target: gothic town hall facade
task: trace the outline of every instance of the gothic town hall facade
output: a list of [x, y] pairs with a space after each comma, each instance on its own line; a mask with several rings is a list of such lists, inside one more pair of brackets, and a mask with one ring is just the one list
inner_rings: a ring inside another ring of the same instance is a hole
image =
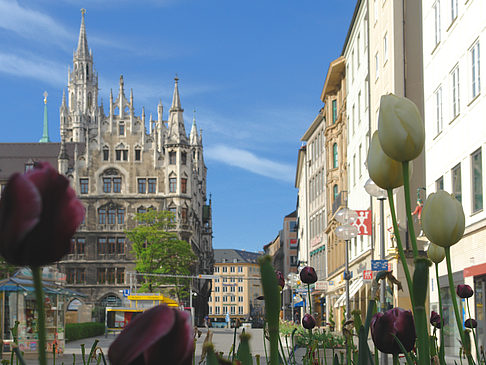
[[[136, 115], [133, 92], [127, 92], [121, 75], [116, 96], [111, 91], [108, 106], [98, 102], [98, 75], [94, 65], [92, 52], [88, 47], [85, 20], [83, 12], [78, 43], [73, 59], [73, 66], [68, 73], [67, 94], [64, 89], [60, 115], [61, 143], [6, 144], [0, 147], [0, 156], [4, 156], [2, 149], [24, 156], [26, 164], [42, 159], [55, 160], [60, 173], [67, 175], [86, 209], [86, 217], [74, 238], [72, 251], [59, 264], [59, 269], [66, 274], [66, 286], [85, 295], [81, 300], [87, 304], [100, 307], [120, 304], [123, 290], [129, 287], [129, 273], [134, 271], [134, 260], [125, 231], [135, 226], [134, 213], [153, 209], [172, 211], [176, 217], [176, 230], [180, 238], [188, 242], [199, 260], [194, 271], [199, 274], [211, 274], [213, 269], [211, 207], [207, 200], [206, 187], [206, 177], [207, 169], [204, 162], [202, 136], [193, 120], [190, 133], [186, 133], [177, 77], [175, 81], [172, 101], [168, 113], [168, 120], [164, 120], [164, 108], [161, 102], [157, 105], [157, 119], [146, 118], [143, 107], [140, 115]], [[196, 314], [201, 318], [207, 313], [207, 301], [210, 295], [210, 282], [205, 280], [194, 280]], [[14, 164], [11, 159], [8, 163], [1, 157], [0, 164]], [[18, 164], [22, 162], [22, 156], [16, 160]], [[15, 166], [3, 166], [11, 169]]]

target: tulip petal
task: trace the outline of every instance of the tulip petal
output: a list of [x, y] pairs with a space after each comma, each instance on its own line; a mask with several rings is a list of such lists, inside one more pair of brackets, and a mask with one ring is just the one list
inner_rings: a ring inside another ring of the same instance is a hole
[[170, 333], [176, 321], [176, 312], [165, 305], [152, 308], [137, 316], [131, 321], [110, 346], [108, 354], [110, 361], [113, 365], [124, 365], [129, 364], [137, 358], [155, 343], [165, 336]]
[[40, 220], [42, 209], [42, 203], [41, 196], [35, 185], [28, 179], [24, 176], [17, 173], [11, 177], [3, 193], [0, 203], [0, 248], [2, 255], [8, 262], [21, 265], [22, 263], [16, 259], [16, 253], [19, 248], [17, 244], [37, 225]]

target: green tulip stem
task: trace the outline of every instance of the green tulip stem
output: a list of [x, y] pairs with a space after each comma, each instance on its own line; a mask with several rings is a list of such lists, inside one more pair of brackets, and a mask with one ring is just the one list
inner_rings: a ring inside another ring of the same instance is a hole
[[[476, 336], [476, 330], [473, 328], [471, 328], [471, 332], [472, 330], [475, 346], [477, 359], [478, 363], [480, 360], [480, 356], [479, 352], [478, 343]], [[470, 299], [466, 298], [466, 304], [468, 312], [468, 316], [472, 319], [468, 300]]]
[[[412, 305], [412, 307], [414, 302], [413, 293], [413, 286], [411, 276], [408, 265], [406, 259], [403, 247], [400, 236], [396, 215], [394, 204], [393, 189], [387, 189], [388, 199], [392, 220], [393, 223], [394, 233], [397, 243], [398, 250], [406, 278], [410, 297]], [[384, 225], [384, 222], [380, 223]], [[415, 314], [415, 308], [414, 311]]]
[[36, 266], [31, 268], [33, 275], [34, 286], [35, 288], [36, 304], [38, 316], [38, 349], [39, 365], [47, 365], [46, 356], [45, 316], [44, 301], [44, 297], [42, 283], [42, 267]]
[[412, 244], [414, 258], [418, 258], [418, 251], [415, 232], [411, 212], [410, 188], [409, 171], [409, 161], [403, 161], [402, 164], [403, 175], [404, 189], [406, 209], [408, 227]]
[[399, 361], [398, 354], [393, 354], [393, 365], [399, 365]]
[[[308, 282], [307, 286], [308, 292], [309, 310], [309, 313], [312, 317], [312, 303], [311, 292], [310, 285]], [[313, 337], [312, 334], [312, 329], [309, 329], [309, 346], [312, 342]]]
[[[455, 288], [453, 279], [452, 274], [451, 262], [450, 251], [450, 247], [445, 247], [445, 252], [447, 267], [447, 271], [449, 283], [449, 288], [454, 310], [456, 320], [461, 340], [462, 345], [466, 347], [466, 341], [462, 321], [460, 316], [456, 298], [456, 294], [454, 288]], [[469, 364], [472, 365], [474, 364], [471, 354], [470, 347], [469, 349], [465, 348], [466, 355], [468, 359]]]
[[439, 358], [442, 365], [442, 361], [445, 365], [445, 361], [444, 332], [444, 318], [443, 313], [442, 300], [441, 291], [439, 283], [439, 276], [438, 263], [435, 263], [435, 267], [436, 279], [438, 293], [439, 303], [439, 312], [441, 320], [440, 337], [440, 339]]

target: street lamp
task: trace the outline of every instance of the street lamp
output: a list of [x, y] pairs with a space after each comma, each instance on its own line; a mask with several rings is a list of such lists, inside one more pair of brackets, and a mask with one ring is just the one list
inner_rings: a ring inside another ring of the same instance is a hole
[[349, 241], [353, 238], [357, 236], [359, 232], [357, 227], [352, 225], [357, 219], [357, 212], [346, 207], [341, 209], [337, 212], [335, 217], [338, 222], [342, 224], [335, 229], [335, 233], [337, 238], [345, 241], [345, 267], [344, 278], [346, 282], [346, 319], [349, 320], [350, 318], [350, 309], [349, 286], [350, 275], [349, 270], [349, 260], [348, 251]]
[[[371, 178], [366, 181], [364, 186], [365, 190], [369, 195], [378, 199], [380, 203], [380, 259], [383, 260], [385, 259], [384, 228], [384, 201], [386, 198], [387, 194], [385, 190], [376, 185], [376, 184]], [[380, 293], [381, 311], [385, 313], [386, 307], [385, 303], [386, 295], [386, 281], [382, 279], [382, 284], [380, 289]], [[387, 355], [382, 352], [382, 363], [386, 365], [388, 362]]]
[[293, 292], [293, 288], [296, 286], [299, 279], [299, 275], [295, 273], [289, 273], [287, 277], [287, 285], [289, 286], [290, 290], [290, 301], [291, 313], [292, 323], [295, 323], [294, 316], [294, 311]]

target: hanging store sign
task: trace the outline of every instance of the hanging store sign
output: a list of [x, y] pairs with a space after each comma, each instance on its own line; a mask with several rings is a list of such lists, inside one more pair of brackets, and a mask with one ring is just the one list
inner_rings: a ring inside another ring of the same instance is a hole
[[373, 271], [371, 270], [364, 270], [363, 273], [363, 280], [366, 282], [371, 282], [373, 279]]
[[358, 228], [358, 235], [371, 235], [372, 228], [371, 215], [371, 211], [369, 210], [356, 210], [358, 217], [356, 221], [356, 222], [352, 224]]
[[319, 291], [327, 291], [328, 289], [328, 285], [327, 281], [317, 281], [315, 284], [315, 289]]

